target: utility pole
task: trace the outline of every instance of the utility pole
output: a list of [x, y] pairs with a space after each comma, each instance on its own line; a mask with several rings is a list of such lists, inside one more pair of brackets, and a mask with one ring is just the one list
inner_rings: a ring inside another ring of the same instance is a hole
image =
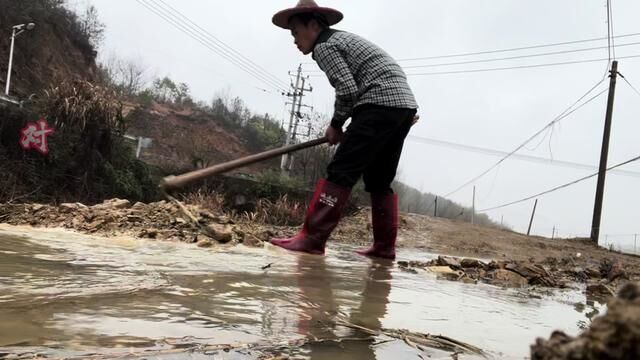
[[527, 233], [527, 236], [531, 235], [530, 234], [531, 229], [533, 220], [534, 218], [535, 213], [538, 201], [538, 199], [536, 199], [534, 205], [530, 221]]
[[550, 239], [554, 240], [555, 236], [556, 229], [554, 224], [552, 232], [552, 238]]
[[[301, 117], [302, 119], [301, 108], [304, 106], [312, 109], [312, 107], [307, 105], [303, 105], [302, 102], [304, 95], [304, 91], [310, 92], [314, 89], [310, 86], [309, 88], [305, 88], [305, 83], [307, 78], [301, 78], [302, 84], [300, 88], [299, 87], [300, 93], [298, 97], [297, 111], [296, 109], [295, 119], [292, 132], [291, 134], [291, 138], [290, 142], [294, 142], [298, 134], [298, 127]], [[291, 172], [295, 156], [294, 154], [290, 154], [288, 158], [288, 164], [286, 165], [287, 169], [287, 174]]]
[[637, 254], [637, 234], [634, 234], [634, 254]]
[[471, 224], [474, 224], [475, 218], [474, 220], [475, 214], [475, 200], [476, 192], [476, 188], [474, 185], [473, 190], [472, 208], [471, 219]]
[[[298, 90], [302, 72], [302, 64], [300, 64], [297, 71], [296, 83], [293, 90], [293, 94], [290, 93], [286, 96], [292, 96], [293, 98], [288, 129], [285, 141], [285, 146], [289, 146], [292, 134], [293, 119], [295, 115], [295, 108], [297, 103], [298, 95]], [[281, 170], [283, 173], [287, 173], [288, 154], [284, 154], [281, 159]]]
[[603, 138], [600, 161], [593, 216], [591, 232], [591, 240], [598, 245], [599, 237], [602, 211], [606, 174], [611, 126], [616, 84], [617, 76], [618, 73], [617, 68], [618, 62], [614, 59], [610, 73], [610, 82]]

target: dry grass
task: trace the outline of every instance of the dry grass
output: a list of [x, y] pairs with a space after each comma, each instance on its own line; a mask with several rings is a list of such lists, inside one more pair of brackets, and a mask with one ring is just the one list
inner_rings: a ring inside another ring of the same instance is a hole
[[218, 192], [199, 189], [197, 192], [190, 193], [184, 196], [184, 201], [189, 204], [198, 206], [204, 209], [215, 212], [223, 212], [225, 201], [224, 194]]
[[271, 225], [282, 226], [292, 226], [301, 224], [303, 222], [306, 211], [306, 206], [297, 201], [289, 200], [287, 195], [283, 195], [274, 202], [264, 199], [259, 200], [256, 205], [256, 212], [250, 216], [252, 221], [256, 221]]
[[215, 191], [197, 190], [199, 191], [187, 194], [183, 198], [184, 202], [191, 205], [195, 205], [207, 210], [220, 213], [225, 213], [233, 219], [242, 222], [246, 222], [259, 223], [278, 226], [297, 226], [303, 222], [306, 211], [306, 204], [297, 201], [291, 200], [285, 194], [273, 202], [267, 199], [259, 199], [256, 204], [254, 211], [247, 211], [239, 213], [234, 210], [228, 210], [224, 194]]

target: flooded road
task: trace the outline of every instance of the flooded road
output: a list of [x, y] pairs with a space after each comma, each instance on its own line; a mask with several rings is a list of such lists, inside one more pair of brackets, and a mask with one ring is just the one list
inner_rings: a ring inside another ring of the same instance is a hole
[[[603, 306], [586, 302], [585, 296], [576, 290], [555, 291], [533, 298], [526, 291], [438, 280], [431, 274], [404, 272], [392, 263], [371, 261], [354, 254], [352, 248], [331, 244], [326, 257], [295, 255], [271, 246], [257, 249], [242, 246], [208, 249], [178, 243], [112, 238], [108, 239], [51, 230], [33, 229], [0, 225], [0, 358], [32, 357], [35, 353], [49, 357], [110, 357], [184, 359], [214, 358], [227, 359], [269, 358], [274, 348], [293, 357], [317, 359], [388, 359], [451, 358], [451, 353], [429, 348], [417, 349], [400, 340], [392, 340], [383, 335], [375, 337], [332, 323], [336, 316], [371, 329], [405, 329], [416, 332], [444, 335], [483, 348], [490, 358], [524, 359], [537, 336], [548, 336], [556, 328], [574, 336]], [[428, 259], [434, 255], [404, 249], [398, 253], [401, 260]], [[227, 351], [219, 349], [227, 344], [265, 344], [264, 348]], [[319, 341], [299, 347], [292, 344], [307, 338], [332, 341]]]

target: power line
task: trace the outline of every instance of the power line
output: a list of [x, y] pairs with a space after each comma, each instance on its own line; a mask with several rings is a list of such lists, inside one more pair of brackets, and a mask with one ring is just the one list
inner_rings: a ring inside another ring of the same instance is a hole
[[244, 63], [228, 50], [218, 44], [205, 34], [177, 17], [168, 10], [159, 5], [153, 0], [145, 0], [151, 4], [138, 0], [138, 2], [170, 24], [193, 39], [197, 41], [209, 49], [232, 63], [255, 78], [275, 89], [281, 93], [285, 88], [264, 74], [260, 71], [255, 69]]
[[[447, 66], [467, 64], [488, 62], [508, 60], [528, 58], [546, 56], [550, 56], [571, 53], [581, 52], [605, 49], [611, 49], [607, 46], [601, 46], [599, 47], [583, 48], [581, 49], [567, 50], [552, 52], [534, 54], [522, 55], [507, 57], [486, 59], [465, 61], [460, 62], [444, 63], [432, 64], [420, 65], [404, 66], [403, 69], [423, 68], [428, 67], [432, 67]], [[640, 42], [632, 42], [634, 43], [629, 43], [618, 45], [616, 46], [621, 47], [639, 45]]]
[[623, 80], [640, 96], [640, 91], [633, 86], [623, 74], [622, 74], [618, 72], [618, 73]]
[[[526, 198], [501, 205], [485, 209], [479, 210], [476, 212], [486, 212], [497, 209], [502, 208], [519, 203], [533, 199], [540, 196], [545, 195], [578, 183], [596, 176], [600, 173], [597, 172], [590, 175], [565, 184], [543, 192], [530, 196]], [[640, 160], [640, 156], [631, 159], [613, 166], [606, 169], [606, 171], [609, 171], [630, 163], [635, 161]]]
[[[564, 65], [584, 63], [599, 62], [608, 60], [606, 57], [601, 59], [597, 59], [585, 60], [562, 62], [541, 64], [527, 65], [507, 67], [496, 68], [480, 69], [467, 70], [447, 71], [439, 72], [419, 73], [407, 74], [407, 76], [421, 76], [440, 75], [455, 74], [468, 73], [483, 72], [498, 71], [520, 69], [531, 68], [546, 67]], [[635, 55], [620, 57], [618, 59], [640, 58], [640, 53], [639, 55]]]
[[574, 103], [548, 124], [525, 141], [514, 150], [502, 158], [495, 164], [485, 171], [460, 186], [453, 191], [448, 193], [443, 197], [448, 197], [479, 179], [488, 173], [518, 151], [548, 128], [551, 127], [574, 112], [586, 105], [604, 93], [607, 89], [602, 91], [591, 98], [574, 109], [572, 108], [581, 101], [600, 85], [605, 79], [603, 78], [595, 85], [583, 95]]
[[[493, 156], [502, 156], [509, 155], [509, 152], [494, 149], [479, 147], [463, 144], [440, 140], [412, 135], [408, 135], [407, 138], [410, 141], [431, 145], [456, 149], [458, 150], [471, 152]], [[519, 154], [511, 154], [512, 158], [520, 160], [543, 164], [555, 166], [572, 168], [586, 170], [598, 170], [598, 166], [574, 162], [558, 160], [554, 160], [546, 158]], [[614, 170], [611, 172], [619, 175], [640, 178], [640, 172], [627, 171], [621, 170]]]
[[615, 49], [614, 31], [613, 20], [613, 12], [610, 0], [607, 0], [607, 16], [608, 22], [607, 20], [608, 30], [608, 36], [610, 44], [610, 50], [609, 61], [611, 61], [611, 51], [613, 54], [613, 60], [616, 60]]
[[[198, 42], [210, 50], [234, 64], [247, 73], [270, 87], [275, 89], [279, 92], [286, 91], [285, 87], [282, 87], [262, 74], [257, 72], [240, 62], [235, 58], [222, 51], [219, 46], [213, 42], [201, 33], [188, 26], [183, 22], [157, 9], [157, 4], [151, 5], [145, 2], [144, 0], [136, 0], [142, 5], [185, 34]], [[153, 0], [145, 0], [149, 1]]]
[[[396, 61], [408, 61], [427, 60], [447, 58], [468, 56], [507, 52], [532, 49], [574, 44], [606, 40], [610, 41], [610, 36], [602, 37], [578, 40], [554, 43], [534, 45], [532, 46], [519, 47], [503, 49], [472, 52], [453, 54], [411, 58], [406, 58], [396, 59]], [[615, 36], [613, 38], [622, 38], [638, 36], [640, 33], [631, 33]], [[302, 65], [316, 65], [316, 62], [303, 62]]]
[[[462, 74], [469, 73], [488, 72], [495, 71], [514, 70], [530, 68], [548, 67], [566, 65], [607, 61], [609, 60], [606, 58], [599, 59], [581, 60], [564, 62], [548, 63], [527, 65], [481, 69], [459, 70], [435, 72], [419, 73], [408, 73], [407, 76], [426, 76], [441, 75]], [[618, 59], [627, 59], [640, 58], [640, 54], [628, 56], [618, 57]], [[310, 77], [323, 77], [323, 74], [311, 74]]]
[[264, 74], [274, 81], [278, 83], [286, 85], [281, 79], [272, 74], [261, 66], [239, 52], [218, 38], [210, 32], [199, 25], [193, 21], [188, 17], [179, 11], [163, 0], [158, 0], [175, 13], [200, 30], [214, 40], [231, 53], [234, 54], [245, 62], [253, 66], [256, 70]]
[[[608, 35], [607, 37], [603, 37], [579, 40], [546, 44], [535, 45], [531, 46], [519, 47], [503, 49], [474, 52], [463, 53], [443, 55], [423, 57], [411, 58], [397, 59], [397, 61], [407, 61], [426, 60], [446, 58], [459, 57], [467, 56], [488, 54], [504, 52], [508, 52], [540, 48], [574, 44], [580, 43], [591, 42], [610, 39]], [[631, 37], [640, 35], [640, 33], [630, 33], [632, 34], [627, 34], [616, 36], [616, 38], [620, 38]]]
[[[419, 65], [403, 66], [401, 67], [406, 70], [409, 69], [420, 68], [435, 67], [448, 66], [489, 62], [509, 60], [529, 58], [537, 57], [558, 55], [562, 54], [582, 52], [606, 49], [610, 50], [610, 46], [600, 46], [598, 47], [594, 47], [577, 49], [533, 54], [522, 55], [507, 57], [494, 58], [475, 60], [456, 62], [451, 62]], [[619, 45], [615, 45], [618, 47], [622, 47], [638, 45], [640, 44], [640, 42], [633, 42]], [[306, 72], [317, 73], [322, 72], [320, 70], [309, 70]]]

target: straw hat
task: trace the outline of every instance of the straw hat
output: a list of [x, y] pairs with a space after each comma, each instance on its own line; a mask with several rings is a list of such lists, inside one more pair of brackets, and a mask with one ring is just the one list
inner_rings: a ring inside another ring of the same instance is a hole
[[294, 7], [280, 11], [273, 16], [272, 21], [276, 26], [286, 29], [289, 29], [289, 21], [291, 16], [303, 13], [315, 13], [323, 15], [327, 19], [329, 26], [335, 25], [343, 19], [343, 14], [339, 11], [331, 8], [321, 7], [313, 0], [299, 0], [298, 4]]

